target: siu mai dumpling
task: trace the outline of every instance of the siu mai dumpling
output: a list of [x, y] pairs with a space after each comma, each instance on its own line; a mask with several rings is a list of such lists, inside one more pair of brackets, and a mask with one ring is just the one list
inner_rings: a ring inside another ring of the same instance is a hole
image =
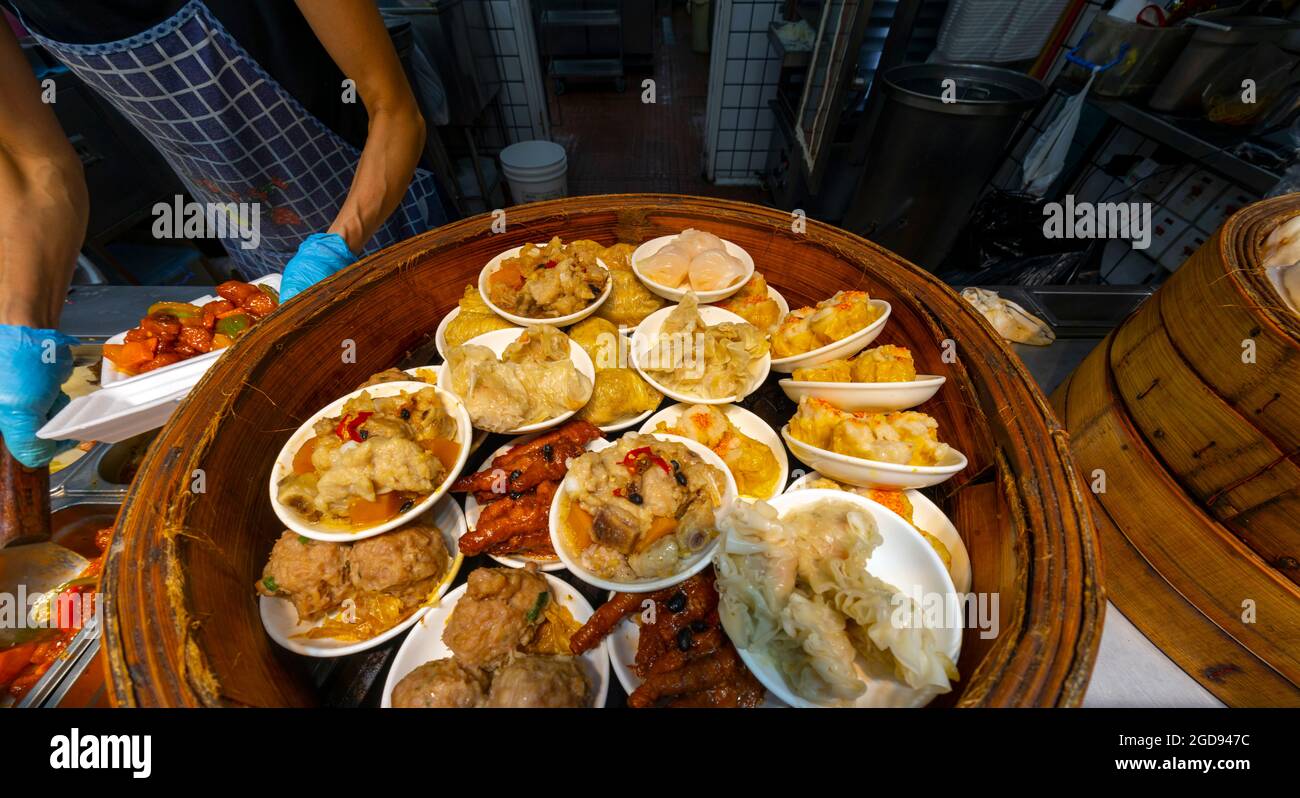
[[720, 290], [731, 286], [744, 276], [745, 269], [740, 260], [720, 250], [708, 250], [692, 258], [689, 269], [689, 278], [692, 289], [696, 291], [707, 291]]
[[722, 240], [717, 236], [709, 232], [693, 229], [686, 229], [675, 238], [674, 245], [689, 257], [693, 258], [707, 251], [725, 251], [725, 246]]
[[691, 265], [691, 256], [671, 242], [661, 248], [655, 253], [644, 259], [638, 264], [641, 273], [646, 279], [669, 288], [677, 288], [685, 282]]

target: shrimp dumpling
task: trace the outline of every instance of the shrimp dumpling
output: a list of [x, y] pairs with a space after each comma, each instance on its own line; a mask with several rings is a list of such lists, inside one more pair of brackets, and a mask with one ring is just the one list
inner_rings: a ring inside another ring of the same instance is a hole
[[673, 243], [678, 248], [690, 257], [693, 258], [707, 251], [716, 250], [725, 252], [725, 245], [719, 237], [709, 232], [688, 228], [678, 235]]
[[709, 250], [695, 256], [690, 262], [689, 277], [691, 286], [694, 291], [706, 291], [719, 290], [731, 286], [744, 275], [745, 269], [738, 259], [720, 250]]
[[677, 288], [685, 282], [692, 262], [691, 257], [673, 242], [666, 245], [639, 263], [639, 268], [644, 277], [655, 283], [671, 288]]

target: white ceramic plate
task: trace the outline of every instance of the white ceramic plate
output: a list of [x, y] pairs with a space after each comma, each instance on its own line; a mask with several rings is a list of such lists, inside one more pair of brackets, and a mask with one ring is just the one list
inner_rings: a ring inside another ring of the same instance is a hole
[[795, 369], [823, 364], [831, 360], [851, 357], [867, 347], [882, 331], [892, 311], [891, 305], [884, 300], [872, 299], [869, 303], [880, 311], [880, 315], [871, 324], [844, 338], [808, 352], [782, 358], [776, 358], [771, 361], [772, 369], [782, 373], [792, 373]]
[[[611, 664], [617, 679], [629, 696], [642, 684], [642, 680], [630, 669], [635, 660], [639, 639], [639, 627], [633, 614], [621, 620], [604, 640], [608, 647]], [[789, 707], [768, 689], [760, 708], [779, 708]]]
[[331, 638], [314, 639], [297, 637], [322, 624], [325, 619], [310, 623], [301, 623], [292, 602], [286, 598], [259, 596], [259, 610], [264, 627], [269, 635], [276, 643], [292, 652], [306, 656], [326, 658], [349, 655], [373, 648], [397, 636], [416, 623], [445, 593], [458, 574], [463, 558], [456, 543], [466, 530], [465, 519], [457, 503], [451, 497], [446, 497], [426, 513], [424, 520], [436, 526], [442, 534], [448, 553], [452, 555], [452, 561], [429, 602], [394, 627], [368, 640], [356, 642], [346, 642]]
[[[467, 460], [473, 433], [468, 414], [460, 400], [449, 392], [423, 382], [412, 381], [385, 383], [352, 391], [318, 411], [293, 433], [279, 452], [269, 480], [269, 493], [272, 506], [277, 516], [290, 530], [311, 538], [332, 542], [350, 542], [377, 535], [395, 528], [420, 515], [436, 504], [463, 469]], [[372, 397], [383, 397], [415, 392], [432, 387], [437, 391], [447, 411], [457, 423], [457, 440], [461, 445], [457, 462], [434, 491], [407, 511], [384, 523], [354, 531], [340, 531], [337, 526], [309, 522], [295, 511], [279, 502], [277, 487], [281, 479], [292, 473], [294, 457], [304, 442], [315, 436], [314, 425], [321, 418], [337, 416], [347, 401], [367, 391]]]
[[[747, 496], [740, 494], [742, 498], [768, 499], [782, 492], [789, 475], [789, 461], [785, 447], [777, 433], [757, 415], [746, 409], [735, 405], [726, 405], [718, 408], [741, 433], [767, 446], [775, 456], [779, 467], [779, 474], [772, 493], [765, 496]], [[640, 433], [653, 433], [662, 421], [672, 428], [691, 405], [680, 403], [663, 409], [648, 419], [640, 428]]]
[[[656, 283], [643, 275], [640, 269], [641, 261], [657, 252], [664, 246], [676, 239], [677, 234], [656, 237], [643, 243], [633, 252], [630, 263], [634, 274], [652, 293], [675, 302], [680, 302], [689, 289], [689, 283], [684, 288], [673, 288]], [[724, 248], [728, 254], [740, 260], [745, 270], [741, 278], [732, 285], [722, 289], [696, 292], [701, 304], [720, 301], [738, 292], [754, 274], [755, 268], [754, 260], [747, 251], [732, 242], [723, 239]]]
[[[650, 592], [677, 584], [702, 570], [707, 566], [717, 548], [720, 537], [713, 540], [702, 550], [683, 562], [679, 571], [669, 576], [659, 578], [626, 583], [607, 580], [592, 573], [581, 565], [567, 550], [561, 528], [561, 510], [567, 498], [570, 479], [566, 477], [557, 490], [551, 506], [549, 525], [552, 544], [564, 565], [579, 579], [589, 584], [609, 590], [627, 592]], [[674, 435], [654, 433], [653, 437], [663, 441], [672, 441], [680, 443], [702, 458], [705, 462], [720, 469], [724, 475], [726, 483], [722, 507], [737, 499], [737, 488], [733, 477], [720, 457], [704, 446], [692, 440]], [[597, 451], [615, 444], [606, 440], [596, 440], [587, 445], [588, 451]]]
[[597, 264], [606, 271], [607, 278], [604, 290], [595, 300], [581, 310], [571, 314], [550, 318], [530, 318], [509, 313], [496, 306], [489, 297], [487, 288], [488, 278], [500, 268], [504, 260], [517, 256], [523, 249], [522, 245], [501, 253], [490, 260], [480, 272], [478, 283], [479, 292], [483, 300], [492, 311], [509, 321], [520, 326], [528, 326], [538, 324], [547, 324], [558, 327], [571, 325], [593, 314], [611, 296], [613, 280], [609, 276], [610, 269], [597, 257]]
[[[761, 386], [771, 369], [770, 353], [750, 365], [751, 384], [744, 394], [715, 398], [705, 398], [670, 389], [664, 386], [648, 373], [644, 366], [650, 361], [661, 327], [676, 306], [668, 306], [653, 313], [640, 323], [633, 334], [630, 347], [630, 356], [634, 367], [650, 384], [662, 393], [680, 402], [704, 404], [724, 404], [738, 402]], [[743, 318], [729, 311], [714, 306], [700, 305], [698, 310], [705, 325], [712, 326], [723, 322], [746, 323]]]
[[[499, 556], [488, 553], [488, 556], [500, 564], [515, 568], [525, 567], [529, 562], [534, 562], [543, 572], [553, 572], [565, 569], [563, 561], [546, 561], [517, 556]], [[531, 434], [517, 438], [495, 450], [482, 464], [476, 473], [486, 472], [495, 458], [504, 454], [516, 446], [524, 444], [536, 438], [538, 434]], [[472, 492], [467, 492], [464, 501], [464, 513], [468, 529], [475, 530], [482, 508]]]
[[[383, 708], [390, 708], [393, 689], [407, 675], [426, 662], [451, 657], [452, 653], [442, 640], [442, 632], [457, 603], [465, 593], [467, 585], [462, 585], [443, 598], [437, 606], [429, 610], [417, 625], [413, 627], [395, 657], [385, 682], [381, 703]], [[593, 688], [592, 707], [604, 707], [609, 683], [609, 660], [605, 643], [599, 645], [586, 652], [578, 659]], [[579, 624], [584, 624], [592, 615], [592, 607], [574, 587], [553, 576], [545, 575], [553, 596], [567, 609]]]
[[947, 463], [937, 466], [919, 466], [901, 465], [848, 456], [809, 445], [792, 437], [786, 424], [780, 432], [795, 457], [810, 468], [838, 481], [855, 486], [898, 489], [916, 489], [941, 484], [966, 467], [968, 458], [953, 448]]
[[[868, 561], [868, 572], [910, 595], [916, 587], [925, 595], [943, 595], [944, 613], [953, 623], [941, 626], [935, 630], [946, 653], [954, 663], [958, 661], [962, 641], [961, 606], [955, 586], [935, 551], [906, 521], [882, 506], [855, 494], [837, 490], [808, 489], [784, 494], [769, 502], [781, 516], [801, 508], [824, 501], [850, 504], [871, 514], [883, 539]], [[932, 691], [914, 689], [890, 675], [873, 675], [860, 656], [857, 661], [859, 676], [867, 683], [867, 689], [852, 706], [859, 708], [923, 706], [935, 697]], [[813, 707], [820, 706], [795, 694], [774, 662], [762, 651], [737, 648], [741, 658], [763, 685], [781, 700], [793, 707]]]
[[[913, 507], [913, 520], [916, 526], [937, 538], [948, 549], [951, 559], [950, 575], [959, 592], [967, 593], [971, 590], [972, 576], [969, 554], [957, 529], [939, 507], [920, 491], [911, 489], [903, 491]], [[821, 478], [821, 474], [814, 470], [792, 482], [785, 492], [789, 493], [805, 489], [810, 483]]]
[[917, 380], [894, 382], [874, 382], [870, 383], [854, 382], [798, 381], [788, 378], [780, 379], [778, 383], [786, 395], [797, 404], [803, 396], [825, 400], [844, 411], [886, 412], [904, 410], [918, 406], [933, 397], [947, 380], [944, 376], [918, 375]]
[[[180, 370], [181, 365], [196, 363], [206, 363], [208, 368], [226, 349], [220, 349], [193, 357], [155, 370], [132, 376], [121, 371], [109, 360], [105, 357], [101, 359], [101, 375], [100, 382], [103, 387], [126, 383], [139, 384], [147, 381], [151, 383], [165, 381], [165, 378]], [[272, 274], [248, 282], [254, 285], [267, 285], [279, 293], [282, 275]], [[189, 304], [201, 306], [220, 299], [215, 293], [189, 300]], [[112, 344], [124, 343], [127, 330], [110, 337], [105, 343]], [[196, 379], [191, 382], [190, 387], [197, 383]], [[145, 315], [142, 309], [141, 318]]]
[[[489, 348], [499, 359], [506, 348], [526, 331], [522, 328], [491, 331], [466, 341], [465, 345], [479, 345]], [[589, 355], [573, 339], [569, 339], [571, 359], [578, 371], [586, 376], [594, 389], [595, 369]], [[516, 435], [539, 431], [559, 425], [577, 413], [575, 409], [546, 420], [507, 431], [503, 434]], [[449, 390], [452, 383], [448, 366], [445, 362], [438, 368], [438, 384], [445, 387]]]

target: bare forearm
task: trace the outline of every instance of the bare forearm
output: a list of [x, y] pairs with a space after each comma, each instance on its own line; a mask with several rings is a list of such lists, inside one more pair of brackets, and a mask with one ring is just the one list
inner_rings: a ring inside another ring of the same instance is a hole
[[66, 153], [47, 158], [22, 158], [0, 147], [0, 286], [0, 323], [43, 328], [56, 328], [79, 250], [85, 235], [88, 215], [88, 198], [81, 165], [69, 147]]
[[413, 107], [397, 111], [382, 111], [372, 113], [365, 146], [361, 154], [352, 184], [336, 218], [328, 232], [340, 234], [353, 252], [358, 252], [402, 201], [421, 154], [425, 138], [425, 125], [419, 113]]

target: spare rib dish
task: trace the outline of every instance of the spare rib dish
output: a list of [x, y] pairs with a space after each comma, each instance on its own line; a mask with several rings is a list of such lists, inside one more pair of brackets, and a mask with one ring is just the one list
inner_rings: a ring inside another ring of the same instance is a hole
[[[329, 638], [350, 642], [366, 641], [392, 628], [429, 600], [447, 572], [452, 559], [439, 528], [417, 521], [383, 534], [352, 543], [333, 543], [315, 540], [285, 530], [275, 544], [256, 588], [260, 595], [288, 599], [294, 606], [301, 624], [325, 618], [324, 622], [299, 636], [311, 639]], [[349, 614], [336, 613], [350, 599]]]
[[442, 630], [442, 641], [451, 651], [453, 657], [426, 662], [401, 679], [393, 689], [390, 703], [397, 708], [463, 708], [486, 707], [550, 708], [590, 706], [593, 688], [577, 657], [570, 655], [570, 640], [579, 625], [552, 593], [545, 578], [531, 569], [481, 568], [470, 573], [466, 587]]
[[610, 278], [608, 271], [597, 262], [597, 256], [604, 248], [595, 242], [585, 241], [566, 244], [556, 237], [545, 245], [525, 244], [516, 256], [504, 259], [499, 267], [487, 277], [487, 298], [498, 308], [508, 313], [530, 319], [551, 319], [570, 315], [586, 308], [604, 292]]
[[588, 452], [570, 461], [566, 485], [569, 506], [561, 508], [563, 537], [573, 558], [595, 575], [614, 581], [628, 582], [666, 577], [680, 571], [686, 561], [705, 549], [716, 537], [715, 513], [722, 504], [728, 487], [723, 473], [680, 442], [659, 439], [649, 435], [626, 435], [613, 445], [598, 452]]
[[103, 355], [119, 370], [131, 376], [154, 370], [202, 354], [228, 347], [242, 336], [255, 323], [276, 309], [279, 303], [278, 293], [269, 286], [227, 280], [216, 288], [218, 299], [201, 305], [179, 302], [159, 302], [151, 305], [138, 326], [127, 332], [123, 344], [104, 344]]
[[596, 646], [626, 618], [634, 618], [639, 627], [637, 651], [630, 668], [642, 682], [627, 699], [632, 708], [665, 707], [759, 707], [766, 691], [741, 661], [722, 628], [718, 611], [719, 598], [715, 588], [714, 570], [710, 567], [677, 585], [652, 593], [614, 593], [570, 639], [571, 652], [578, 655]]
[[395, 517], [439, 488], [455, 466], [463, 443], [457, 440], [457, 424], [447, 411], [438, 392], [431, 387], [413, 393], [404, 391], [396, 396], [372, 397], [368, 391], [348, 401], [339, 415], [320, 419], [314, 426], [315, 436], [306, 440], [294, 456], [292, 472], [278, 482], [277, 499], [310, 521], [355, 530], [378, 525]]
[[519, 556], [541, 561], [554, 561], [556, 557], [549, 535], [549, 518], [551, 503], [559, 483], [568, 471], [567, 460], [583, 454], [586, 444], [603, 436], [599, 429], [585, 421], [572, 421], [518, 446], [495, 458], [480, 471], [460, 477], [451, 487], [451, 492], [472, 493], [482, 509], [474, 527], [459, 540], [460, 551], [467, 556], [485, 553], [497, 556]]

